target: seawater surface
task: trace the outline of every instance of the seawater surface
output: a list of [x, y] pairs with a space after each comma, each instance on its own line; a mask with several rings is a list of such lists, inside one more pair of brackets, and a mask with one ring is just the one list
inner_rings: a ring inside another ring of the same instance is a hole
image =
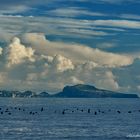
[[61, 140], [119, 140], [123, 140], [127, 139], [131, 140], [140, 140], [140, 99], [110, 99], [112, 98], [106, 99], [74, 99], [62, 98], [64, 99], [56, 98], [13, 98], [15, 99], [7, 98], [0, 98], [0, 140]]

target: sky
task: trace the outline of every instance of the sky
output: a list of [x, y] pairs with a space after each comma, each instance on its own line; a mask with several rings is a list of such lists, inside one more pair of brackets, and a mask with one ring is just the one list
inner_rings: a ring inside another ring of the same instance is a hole
[[51, 93], [55, 93], [62, 90], [64, 86], [68, 85], [85, 84], [93, 85], [99, 88], [115, 91], [129, 93], [136, 93], [140, 95], [140, 73], [139, 69], [140, 65], [140, 12], [139, 8], [140, 6], [140, 0], [61, 0], [1, 0], [0, 7], [0, 88], [10, 90], [23, 90], [44, 91]]

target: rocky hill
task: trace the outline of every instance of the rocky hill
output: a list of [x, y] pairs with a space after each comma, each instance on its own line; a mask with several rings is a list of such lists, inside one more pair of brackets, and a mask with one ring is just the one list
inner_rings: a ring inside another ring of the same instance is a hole
[[38, 94], [34, 92], [30, 91], [26, 91], [22, 92], [18, 91], [8, 91], [4, 90], [0, 91], [0, 97], [16, 97], [27, 98], [31, 97], [38, 98], [44, 97], [42, 98], [51, 98], [55, 97], [64, 98], [139, 98], [138, 95], [134, 94], [128, 94], [115, 92], [101, 89], [99, 89], [93, 86], [89, 85], [84, 85], [80, 84], [78, 85], [72, 86], [68, 86], [64, 87], [63, 91], [52, 95], [46, 92], [42, 92]]

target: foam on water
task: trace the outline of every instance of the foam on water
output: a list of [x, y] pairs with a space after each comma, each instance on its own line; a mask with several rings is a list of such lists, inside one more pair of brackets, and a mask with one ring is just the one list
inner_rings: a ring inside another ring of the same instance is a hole
[[126, 136], [129, 138], [140, 138], [140, 134], [130, 134]]

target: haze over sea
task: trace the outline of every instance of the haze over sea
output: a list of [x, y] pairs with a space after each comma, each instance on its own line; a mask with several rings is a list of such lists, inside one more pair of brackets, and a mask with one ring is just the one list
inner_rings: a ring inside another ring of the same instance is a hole
[[39, 98], [13, 98], [15, 99], [9, 98], [0, 98], [0, 139], [3, 140], [61, 140], [68, 140], [66, 139], [75, 140], [119, 140], [123, 140], [127, 139], [132, 140], [140, 140], [140, 120], [139, 122], [140, 114], [140, 99], [114, 99], [110, 98], [102, 99], [74, 99], [62, 98], [64, 99], [56, 98], [51, 98], [47, 99]]

